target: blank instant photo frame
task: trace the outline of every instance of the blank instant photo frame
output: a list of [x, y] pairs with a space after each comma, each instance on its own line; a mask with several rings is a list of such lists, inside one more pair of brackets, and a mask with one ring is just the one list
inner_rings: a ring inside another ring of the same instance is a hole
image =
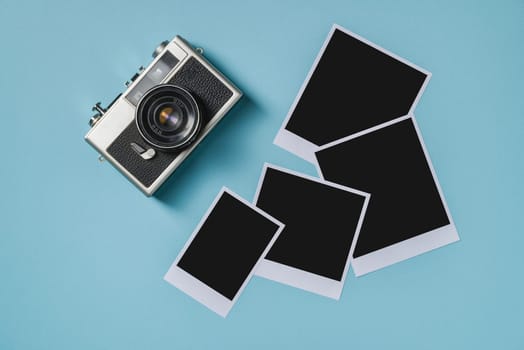
[[262, 277], [338, 300], [341, 294], [347, 272], [364, 217], [370, 194], [364, 192], [298, 173], [269, 164], [265, 164], [260, 179], [254, 202], [261, 209], [286, 225], [277, 239], [258, 266], [255, 274]]
[[347, 186], [355, 187], [370, 193], [371, 197], [355, 250], [353, 254], [352, 267], [357, 276], [365, 274], [426, 252], [459, 240], [457, 232], [414, 117], [406, 116], [371, 129], [358, 135], [353, 135], [323, 146], [315, 153], [319, 175], [324, 179]]
[[359, 36], [335, 24], [332, 28], [285, 119], [274, 141], [275, 144], [314, 164], [315, 160], [314, 153], [319, 147], [342, 138], [412, 113], [430, 78], [431, 73]]
[[225, 318], [252, 276], [257, 265], [269, 249], [282, 230], [283, 224], [224, 187], [215, 199], [213, 203], [164, 277], [165, 280], [221, 316]]

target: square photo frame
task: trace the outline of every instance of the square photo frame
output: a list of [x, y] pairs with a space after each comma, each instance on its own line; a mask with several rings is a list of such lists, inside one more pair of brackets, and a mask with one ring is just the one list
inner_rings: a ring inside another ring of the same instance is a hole
[[360, 36], [336, 24], [331, 29], [274, 140], [274, 144], [314, 164], [315, 160], [314, 152], [321, 146], [405, 115], [412, 114], [431, 76], [430, 72]]
[[165, 275], [165, 280], [222, 317], [226, 317], [253, 275], [259, 262], [270, 248], [282, 230], [284, 225], [280, 222], [228, 189], [224, 187], [217, 196], [175, 260]]
[[348, 186], [355, 186], [371, 193], [370, 202], [353, 257], [352, 268], [356, 275], [360, 276], [460, 240], [458, 234], [416, 121], [413, 116], [406, 116], [367, 130], [366, 132], [347, 137], [323, 146], [316, 153], [318, 173], [322, 178]]
[[285, 224], [284, 229], [258, 266], [256, 275], [337, 300], [340, 298], [355, 246], [365, 214], [370, 195], [361, 191], [266, 163], [262, 171], [254, 201], [255, 205]]

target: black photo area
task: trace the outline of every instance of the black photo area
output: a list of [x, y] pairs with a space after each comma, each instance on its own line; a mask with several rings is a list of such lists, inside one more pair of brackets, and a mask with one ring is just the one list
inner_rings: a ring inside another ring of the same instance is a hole
[[422, 72], [337, 29], [333, 34], [286, 126], [285, 129], [319, 146], [408, 114], [427, 76]]
[[266, 256], [265, 259], [332, 279], [341, 281], [348, 256], [365, 200], [365, 196], [339, 189], [268, 167], [264, 177], [256, 205], [280, 221], [284, 223], [285, 227]]
[[355, 258], [449, 224], [450, 222], [437, 188], [412, 119], [410, 118], [317, 152], [316, 157], [324, 178], [330, 181], [360, 189], [371, 194], [369, 203], [354, 254]]
[[235, 296], [270, 242], [280, 227], [253, 209], [238, 200], [226, 192], [224, 192], [201, 227], [178, 263], [177, 266], [232, 301]]

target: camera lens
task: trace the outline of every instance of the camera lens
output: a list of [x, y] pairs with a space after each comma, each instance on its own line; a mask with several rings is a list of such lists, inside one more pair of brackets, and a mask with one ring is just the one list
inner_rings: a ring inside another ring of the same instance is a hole
[[183, 119], [181, 111], [168, 106], [169, 107], [163, 107], [158, 115], [158, 120], [161, 126], [166, 128], [166, 130], [173, 130], [179, 127]]
[[181, 148], [188, 145], [198, 133], [202, 123], [201, 116], [197, 103], [191, 94], [183, 88], [173, 85], [159, 85], [146, 92], [140, 101], [136, 113], [136, 123], [139, 131], [143, 138], [154, 147], [166, 150], [172, 150]]

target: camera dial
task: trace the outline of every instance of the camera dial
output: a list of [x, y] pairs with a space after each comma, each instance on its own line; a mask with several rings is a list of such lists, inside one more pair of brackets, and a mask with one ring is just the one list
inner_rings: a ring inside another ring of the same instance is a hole
[[97, 113], [91, 117], [89, 121], [89, 124], [91, 127], [95, 125], [103, 115], [106, 111], [101, 105], [101, 102], [97, 102], [92, 108], [92, 111]]

